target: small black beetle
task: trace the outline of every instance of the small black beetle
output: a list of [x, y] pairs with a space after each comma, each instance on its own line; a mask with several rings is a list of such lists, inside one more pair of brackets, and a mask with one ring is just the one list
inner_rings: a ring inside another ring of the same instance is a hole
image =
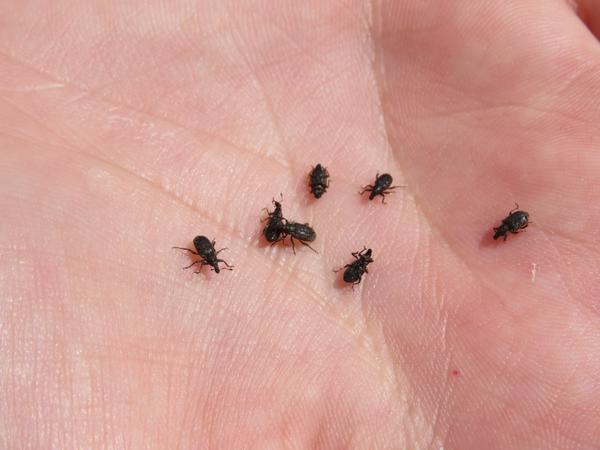
[[312, 250], [316, 253], [319, 253], [306, 242], [313, 242], [316, 238], [316, 233], [312, 227], [311, 228], [309, 224], [305, 223], [304, 224], [288, 221], [284, 218], [284, 223], [280, 230], [283, 234], [280, 240], [286, 239], [284, 238], [289, 235], [292, 248], [295, 254], [295, 249], [294, 238], [298, 240], [302, 244], [306, 246]]
[[268, 242], [274, 243], [282, 239], [281, 237], [283, 233], [282, 231], [283, 223], [282, 204], [278, 202], [273, 199], [274, 210], [272, 212], [267, 209], [268, 217], [262, 220], [267, 221], [267, 225], [263, 229], [263, 234]]
[[[187, 269], [196, 264], [200, 264], [202, 267], [206, 265], [211, 266], [211, 270], [214, 270], [217, 274], [221, 270], [218, 263], [221, 262], [225, 265], [224, 269], [228, 270], [232, 270], [234, 266], [229, 265], [226, 261], [217, 258], [217, 255], [222, 251], [227, 249], [225, 248], [216, 251], [214, 246], [215, 242], [213, 239], [212, 243], [206, 236], [196, 236], [193, 241], [196, 252], [188, 248], [172, 247], [174, 249], [178, 249], [185, 250], [195, 255], [200, 256], [201, 259], [195, 261], [182, 269]], [[200, 270], [194, 272], [200, 274]]]
[[313, 194], [315, 198], [319, 198], [326, 192], [329, 185], [329, 174], [326, 168], [319, 163], [312, 170], [309, 175], [309, 185]]
[[402, 186], [391, 186], [393, 179], [391, 175], [386, 173], [380, 175], [377, 172], [375, 181], [373, 185], [367, 185], [366, 187], [362, 187], [363, 191], [359, 192], [360, 196], [366, 192], [370, 192], [369, 196], [369, 200], [373, 200], [378, 195], [382, 196], [382, 203], [385, 203], [385, 196], [391, 193], [392, 190]]
[[502, 220], [501, 226], [494, 228], [495, 233], [493, 237], [494, 241], [503, 235], [505, 241], [507, 240], [509, 232], [515, 234], [519, 233], [519, 230], [523, 229], [527, 227], [529, 223], [529, 213], [522, 211], [518, 210], [519, 206], [516, 202], [515, 205], [515, 209], [511, 210], [506, 218]]
[[[360, 283], [363, 275], [368, 272], [367, 266], [374, 261], [372, 258], [372, 250], [365, 247], [359, 252], [353, 252], [352, 255], [355, 259], [353, 262], [344, 266], [345, 270], [343, 276], [343, 280], [348, 283], [352, 283], [352, 286]], [[341, 268], [333, 271], [337, 272], [343, 268]]]

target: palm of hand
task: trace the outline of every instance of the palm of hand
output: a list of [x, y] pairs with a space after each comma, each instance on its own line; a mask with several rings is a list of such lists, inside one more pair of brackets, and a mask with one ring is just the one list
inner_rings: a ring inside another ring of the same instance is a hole
[[[2, 304], [0, 316], [3, 401], [2, 425], [6, 446], [63, 447], [265, 448], [320, 446], [324, 448], [590, 448], [599, 441], [598, 280], [598, 173], [597, 42], [563, 4], [523, 6], [523, 2], [452, 2], [443, 7], [400, 2], [285, 2], [181, 2], [175, 12], [156, 2], [139, 8], [118, 3], [62, 7], [58, 1], [42, 14], [33, 5], [0, 5], [5, 21], [0, 39], [3, 185]], [[285, 215], [316, 226], [318, 252], [266, 246], [260, 239], [260, 210], [283, 191]], [[230, 249], [219, 255], [236, 266], [235, 272], [194, 274], [178, 270], [192, 260], [169, 247], [188, 246], [195, 234], [204, 234]], [[365, 244], [373, 248], [375, 261], [364, 283], [353, 293], [332, 272]], [[536, 225], [505, 242], [491, 243], [491, 230], [517, 199]], [[392, 173], [402, 188], [384, 205], [363, 200], [355, 192], [380, 170]], [[331, 171], [331, 190], [316, 203], [306, 193], [306, 172], [318, 161]], [[23, 23], [32, 31], [22, 40]]]

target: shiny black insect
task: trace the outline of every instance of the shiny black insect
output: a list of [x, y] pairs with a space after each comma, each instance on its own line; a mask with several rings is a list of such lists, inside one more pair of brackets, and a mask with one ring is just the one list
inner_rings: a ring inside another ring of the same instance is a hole
[[327, 190], [329, 186], [329, 174], [326, 168], [321, 165], [322, 164], [317, 164], [312, 170], [309, 175], [309, 185], [313, 194], [316, 199], [320, 198]]
[[358, 194], [363, 195], [365, 192], [369, 192], [369, 200], [373, 200], [376, 196], [380, 195], [382, 198], [382, 203], [385, 203], [385, 196], [389, 194], [393, 193], [392, 190], [402, 186], [391, 186], [393, 180], [392, 176], [386, 173], [380, 175], [377, 172], [376, 178], [373, 185], [368, 185], [362, 188], [363, 190]]
[[293, 250], [295, 254], [295, 248], [294, 239], [297, 239], [301, 244], [306, 246], [316, 253], [319, 253], [306, 242], [313, 242], [316, 238], [316, 233], [310, 225], [306, 223], [303, 224], [289, 221], [283, 219], [283, 224], [280, 229], [282, 233], [280, 240], [282, 240], [289, 235]]
[[[219, 273], [221, 269], [219, 265], [220, 262], [227, 266], [222, 269], [232, 270], [234, 266], [229, 265], [226, 261], [217, 258], [217, 255], [222, 251], [227, 249], [223, 248], [217, 251], [214, 249], [215, 241], [210, 241], [206, 236], [196, 236], [193, 241], [196, 251], [187, 248], [173, 247], [175, 249], [179, 249], [187, 251], [195, 255], [200, 256], [200, 259], [185, 267], [182, 269], [187, 269], [196, 264], [200, 264], [200, 266], [211, 266], [211, 270], [213, 270], [217, 273]], [[200, 270], [194, 272], [200, 274]]]
[[282, 212], [282, 207], [281, 203], [273, 199], [274, 211], [268, 211], [267, 209], [268, 217], [264, 220], [268, 221], [266, 225], [263, 229], [263, 234], [268, 242], [275, 243], [282, 239], [284, 220]]
[[515, 209], [511, 210], [506, 218], [502, 220], [501, 226], [493, 228], [495, 232], [493, 239], [495, 240], [502, 236], [506, 242], [509, 232], [515, 234], [519, 233], [519, 230], [523, 229], [527, 227], [529, 223], [529, 213], [522, 211], [518, 210], [519, 206], [515, 202]]
[[[345, 270], [343, 276], [343, 280], [348, 283], [352, 283], [353, 286], [360, 283], [363, 275], [368, 272], [367, 266], [374, 261], [372, 258], [372, 250], [365, 247], [359, 252], [353, 252], [352, 255], [355, 259], [353, 262], [344, 266]], [[341, 268], [334, 271], [338, 272]]]

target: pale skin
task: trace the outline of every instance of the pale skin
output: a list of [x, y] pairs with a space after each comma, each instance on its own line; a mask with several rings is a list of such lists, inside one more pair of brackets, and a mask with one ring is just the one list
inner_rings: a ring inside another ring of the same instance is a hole
[[[535, 0], [425, 2], [414, 0], [278, 0], [22, 2], [0, 1], [0, 448], [429, 449], [592, 449], [600, 443], [600, 128], [600, 47], [595, 36], [600, 3]], [[261, 240], [261, 210], [282, 193], [285, 217], [316, 228], [315, 254], [305, 247], [272, 246]], [[189, 247], [198, 233], [215, 240], [220, 257], [236, 267], [230, 272], [180, 270], [194, 259], [172, 246]], [[351, 290], [332, 269], [348, 264], [363, 245], [373, 249], [374, 260], [360, 285]], [[524, 232], [493, 242], [493, 231], [517, 201], [534, 223]], [[378, 173], [391, 173], [398, 188], [382, 203], [357, 194]], [[331, 173], [331, 187], [319, 201], [310, 198], [306, 175], [320, 161]]]

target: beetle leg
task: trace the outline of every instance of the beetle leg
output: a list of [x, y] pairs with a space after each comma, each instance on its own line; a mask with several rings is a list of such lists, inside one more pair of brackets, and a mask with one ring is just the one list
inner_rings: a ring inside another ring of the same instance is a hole
[[356, 252], [352, 253], [353, 256], [358, 257], [362, 256], [365, 251], [367, 250], [365, 246], [363, 246], [363, 249], [358, 252]]
[[358, 193], [361, 195], [362, 195], [366, 192], [371, 192], [373, 191], [373, 187], [372, 185], [368, 185], [364, 187], [361, 186], [362, 191]]
[[518, 210], [519, 208], [519, 206], [517, 202], [515, 202], [515, 209], [511, 210], [509, 213], [509, 215]]
[[223, 248], [219, 250], [214, 254], [217, 255], [224, 250], [225, 250], [229, 249], [226, 247], [224, 248]]
[[290, 241], [292, 246], [293, 252], [295, 254], [296, 254], [295, 247], [294, 239], [293, 236], [290, 236]]
[[286, 236], [285, 235], [281, 237], [280, 237], [271, 243], [271, 246], [273, 246], [279, 242], [282, 241], [284, 241]]
[[200, 255], [196, 252], [188, 248], [174, 247], [171, 248], [174, 249], [179, 249], [187, 251], [195, 255], [199, 256]]
[[351, 253], [354, 258], [359, 259], [367, 249], [365, 248], [367, 247], [363, 247], [363, 249], [361, 251], [357, 252], [353, 252]]
[[300, 240], [300, 242], [301, 244], [306, 246], [312, 250], [316, 253], [318, 254], [318, 251], [317, 251], [308, 244]]
[[217, 259], [217, 263], [220, 262], [221, 262], [225, 265], [228, 270], [230, 270], [236, 266], [230, 265], [225, 261], [221, 259]]
[[202, 266], [211, 266], [211, 270], [214, 270], [214, 268], [212, 268], [212, 264], [209, 263], [205, 260], [200, 260], [196, 262], [199, 262], [201, 266], [199, 270], [194, 272], [194, 273], [199, 274], [201, 273], [201, 270]]
[[191, 264], [181, 269], [184, 270], [189, 269], [191, 267], [196, 264], [201, 263], [201, 260], [197, 260], [195, 261]]

